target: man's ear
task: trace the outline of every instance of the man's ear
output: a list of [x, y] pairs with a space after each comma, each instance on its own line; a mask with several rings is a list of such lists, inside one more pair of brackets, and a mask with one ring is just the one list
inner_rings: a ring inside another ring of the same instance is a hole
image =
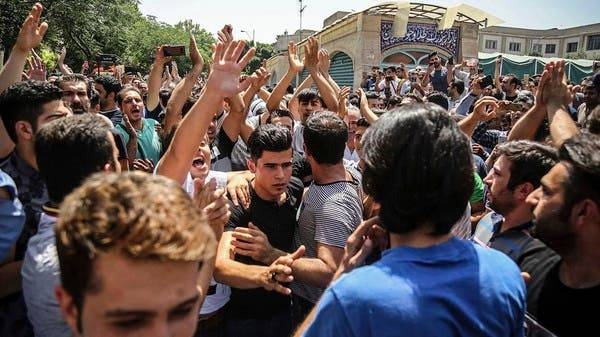
[[15, 130], [18, 139], [23, 139], [31, 141], [35, 140], [34, 139], [35, 133], [32, 126], [29, 122], [23, 121], [17, 121], [15, 124]]
[[247, 165], [249, 169], [252, 173], [255, 173], [256, 171], [256, 166], [255, 162], [251, 159], [248, 159], [247, 161]]
[[78, 328], [78, 316], [80, 315], [79, 311], [76, 306], [72, 296], [60, 285], [55, 286], [55, 295], [57, 299], [59, 306], [61, 312], [64, 319], [70, 327], [73, 333], [80, 332]]
[[514, 193], [516, 197], [520, 200], [525, 201], [528, 195], [536, 189], [530, 182], [526, 182], [519, 185], [514, 189]]
[[587, 224], [598, 224], [600, 219], [600, 209], [597, 203], [590, 199], [584, 199], [572, 206], [571, 214], [573, 223], [578, 227], [583, 226]]

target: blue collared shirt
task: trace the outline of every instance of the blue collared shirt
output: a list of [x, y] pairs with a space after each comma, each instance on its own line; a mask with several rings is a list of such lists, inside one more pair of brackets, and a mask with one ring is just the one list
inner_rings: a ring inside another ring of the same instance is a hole
[[17, 197], [18, 193], [14, 180], [0, 169], [0, 188], [5, 188], [9, 195], [9, 199], [0, 199], [0, 261], [3, 261], [7, 256], [12, 247], [16, 242], [22, 231], [25, 220], [25, 214], [21, 203]]

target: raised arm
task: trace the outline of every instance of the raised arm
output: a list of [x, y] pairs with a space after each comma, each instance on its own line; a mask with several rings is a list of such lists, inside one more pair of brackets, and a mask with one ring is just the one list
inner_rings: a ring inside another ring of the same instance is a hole
[[579, 130], [575, 123], [567, 111], [567, 106], [570, 102], [571, 98], [567, 86], [565, 74], [565, 61], [563, 60], [555, 63], [550, 61], [543, 73], [549, 72], [549, 75], [543, 89], [542, 99], [546, 102], [547, 106], [548, 119], [550, 123], [550, 132], [554, 146], [560, 147], [564, 141], [578, 134]]
[[471, 138], [475, 129], [479, 122], [483, 122], [487, 121], [496, 117], [496, 109], [499, 107], [498, 102], [495, 98], [487, 96], [478, 100], [475, 104], [473, 112], [459, 122], [458, 124], [461, 130], [470, 138]]
[[288, 47], [288, 60], [289, 66], [288, 70], [284, 76], [282, 77], [273, 90], [266, 104], [267, 110], [272, 111], [278, 108], [281, 101], [286, 92], [287, 87], [289, 86], [295, 76], [303, 70], [304, 66], [303, 61], [300, 61], [297, 55], [297, 48], [295, 42], [289, 42]]
[[318, 59], [319, 45], [315, 37], [310, 37], [308, 41], [304, 46], [305, 52], [305, 65], [316, 84], [320, 95], [328, 109], [331, 111], [337, 111], [338, 107], [337, 94], [323, 75], [319, 69]]
[[[7, 89], [11, 85], [20, 81], [29, 52], [40, 44], [48, 27], [47, 22], [39, 23], [43, 8], [40, 3], [36, 3], [32, 8], [29, 14], [25, 20], [20, 30], [15, 44], [4, 67], [0, 71], [0, 93]], [[0, 119], [0, 158], [4, 158], [13, 150], [14, 144], [8, 135], [3, 123]]]
[[533, 140], [538, 129], [546, 116], [547, 107], [543, 100], [542, 96], [545, 84], [547, 81], [549, 74], [548, 72], [544, 72], [541, 78], [536, 95], [534, 104], [515, 124], [511, 129], [506, 140], [510, 141], [522, 139], [529, 140]]
[[214, 115], [220, 108], [224, 98], [233, 96], [247, 88], [250, 83], [249, 78], [240, 84], [239, 79], [241, 71], [255, 54], [255, 49], [251, 48], [238, 62], [245, 46], [245, 41], [232, 42], [226, 50], [222, 42], [218, 42], [213, 53], [213, 62], [205, 89], [198, 100], [186, 115], [176, 131], [173, 140], [162, 159], [158, 162], [157, 173], [183, 183], [188, 172], [194, 155], [202, 141]]
[[494, 79], [494, 83], [497, 89], [502, 87], [501, 79], [500, 81], [501, 74], [501, 70], [502, 58], [500, 54], [495, 61]]
[[290, 100], [288, 104], [288, 108], [294, 117], [295, 121], [301, 121], [301, 118], [299, 112], [299, 107], [298, 94], [303, 90], [310, 87], [314, 81], [312, 77], [311, 76], [307, 76], [300, 85], [296, 89]]
[[165, 129], [168, 133], [172, 126], [176, 124], [181, 118], [182, 113], [181, 112], [182, 108], [192, 91], [194, 86], [201, 74], [204, 64], [203, 59], [198, 49], [194, 36], [190, 33], [190, 44], [189, 48], [190, 52], [190, 56], [192, 63], [192, 68], [188, 74], [184, 77], [183, 81], [179, 82], [173, 91], [171, 96], [167, 104], [164, 125]]
[[25, 20], [20, 30], [15, 44], [12, 49], [8, 59], [6, 63], [0, 72], [0, 92], [2, 92], [12, 84], [21, 81], [21, 77], [26, 63], [29, 52], [38, 46], [41, 42], [48, 28], [48, 24], [44, 22], [40, 24], [40, 19], [43, 8], [40, 3], [36, 3], [32, 8], [29, 14]]
[[59, 69], [63, 75], [68, 75], [73, 74], [73, 72], [68, 66], [64, 64], [65, 57], [67, 52], [66, 47], [63, 46], [60, 53], [57, 61], [57, 65]]
[[360, 88], [356, 91], [360, 98], [360, 102], [359, 106], [361, 114], [370, 124], [372, 124], [376, 121], [377, 121], [379, 117], [371, 110], [369, 106], [367, 97], [363, 89], [361, 88]]
[[[163, 51], [163, 46], [161, 46], [156, 48], [155, 59], [152, 66], [148, 79], [148, 91], [146, 107], [147, 107], [148, 111], [152, 111], [156, 109], [159, 104], [159, 93], [161, 88], [162, 82], [162, 77], [164, 69], [165, 64], [170, 61], [171, 57], [165, 57]], [[192, 51], [190, 48], [190, 56], [191, 56]], [[190, 43], [190, 47], [191, 49], [191, 41]]]
[[325, 49], [320, 49], [318, 55], [319, 69], [321, 73], [327, 80], [330, 86], [333, 88], [334, 92], [338, 93], [341, 89], [338, 84], [334, 81], [329, 72], [331, 64], [331, 60], [328, 51]]

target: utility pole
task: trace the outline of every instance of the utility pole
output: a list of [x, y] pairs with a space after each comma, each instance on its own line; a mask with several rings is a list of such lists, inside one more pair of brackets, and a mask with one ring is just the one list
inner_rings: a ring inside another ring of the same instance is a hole
[[[300, 43], [301, 42], [303, 38], [302, 33], [302, 20], [303, 12], [306, 7], [307, 6], [303, 5], [303, 0], [299, 0], [299, 39], [298, 43]], [[297, 87], [299, 86], [300, 82], [301, 73], [296, 76], [295, 85]]]

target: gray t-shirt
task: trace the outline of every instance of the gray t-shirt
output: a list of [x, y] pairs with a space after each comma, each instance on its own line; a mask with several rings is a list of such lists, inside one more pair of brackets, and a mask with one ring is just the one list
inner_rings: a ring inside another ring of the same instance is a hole
[[[306, 248], [304, 256], [310, 258], [317, 258], [317, 247], [319, 243], [336, 247], [343, 249], [349, 236], [362, 221], [362, 199], [361, 176], [355, 169], [345, 168], [352, 175], [353, 181], [343, 181], [320, 185], [313, 182], [306, 193], [298, 212], [298, 227], [295, 234], [294, 243], [295, 249], [304, 244]], [[302, 297], [311, 302], [316, 303], [325, 289], [312, 286], [297, 280], [291, 286], [293, 293]]]

